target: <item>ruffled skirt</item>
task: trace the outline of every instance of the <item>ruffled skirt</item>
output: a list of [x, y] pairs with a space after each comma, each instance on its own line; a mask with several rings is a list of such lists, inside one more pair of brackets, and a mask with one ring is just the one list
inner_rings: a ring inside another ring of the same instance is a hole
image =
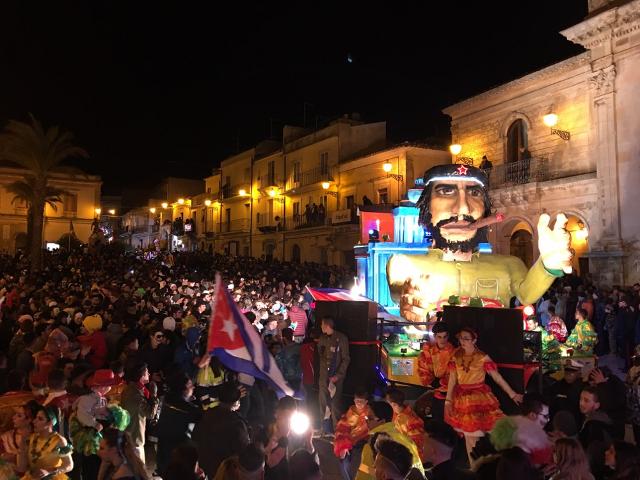
[[463, 433], [480, 435], [491, 430], [498, 419], [505, 415], [500, 409], [499, 402], [485, 383], [469, 385], [456, 385], [454, 390], [452, 404], [452, 412], [450, 416], [447, 414], [445, 420], [458, 431]]

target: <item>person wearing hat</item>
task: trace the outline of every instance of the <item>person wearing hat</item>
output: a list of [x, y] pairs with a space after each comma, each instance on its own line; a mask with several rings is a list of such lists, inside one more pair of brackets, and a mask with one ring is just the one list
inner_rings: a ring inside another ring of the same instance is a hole
[[582, 379], [582, 371], [584, 364], [573, 359], [567, 359], [564, 368], [564, 375], [562, 379], [549, 387], [545, 394], [549, 401], [550, 407], [551, 419], [558, 412], [563, 410], [571, 412], [576, 420], [580, 419], [579, 404], [580, 396], [582, 389], [585, 385]]
[[102, 318], [98, 314], [85, 317], [82, 323], [82, 329], [83, 335], [76, 337], [82, 346], [81, 350], [81, 354], [94, 368], [99, 369], [105, 366], [108, 352], [105, 334], [101, 331], [103, 325]]
[[[101, 369], [95, 371], [85, 382], [86, 386], [91, 389], [91, 393], [79, 397], [74, 404], [69, 426], [70, 434], [82, 471], [83, 478], [91, 479], [96, 478], [100, 463], [100, 459], [97, 455], [101, 438], [100, 432], [112, 421], [108, 407], [108, 401], [106, 397], [112, 386], [118, 384], [119, 380], [111, 369]], [[126, 415], [125, 423], [128, 423], [128, 416]]]
[[435, 243], [426, 255], [393, 255], [387, 265], [387, 276], [392, 297], [400, 304], [401, 315], [411, 321], [425, 321], [427, 313], [437, 308], [440, 301], [448, 301], [450, 296], [487, 299], [498, 301], [504, 306], [508, 306], [512, 297], [517, 297], [522, 304], [534, 304], [548, 289], [556, 278], [571, 270], [570, 234], [565, 229], [567, 218], [563, 213], [558, 215], [553, 229], [549, 228], [550, 216], [541, 214], [538, 224], [538, 248], [541, 256], [529, 271], [519, 258], [509, 255], [487, 254], [479, 255], [478, 245], [486, 240], [488, 225], [502, 220], [497, 216], [492, 216], [487, 177], [483, 171], [473, 166], [449, 164], [433, 167], [424, 174], [424, 189], [416, 205], [419, 209], [420, 224], [431, 232]]

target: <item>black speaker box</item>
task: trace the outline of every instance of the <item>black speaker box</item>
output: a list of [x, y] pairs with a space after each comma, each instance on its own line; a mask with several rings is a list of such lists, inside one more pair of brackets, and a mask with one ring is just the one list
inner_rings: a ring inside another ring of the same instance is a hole
[[[472, 327], [478, 334], [477, 347], [491, 357], [493, 361], [499, 364], [511, 364], [520, 365], [524, 363], [525, 358], [525, 345], [523, 333], [523, 317], [520, 309], [463, 307], [444, 306], [443, 319], [448, 324], [453, 343], [457, 345], [456, 335], [463, 326]], [[524, 370], [520, 368], [505, 368], [500, 367], [499, 372], [515, 392], [524, 393]], [[501, 408], [506, 414], [514, 414], [519, 413], [518, 407], [487, 374], [486, 381], [500, 402]]]
[[524, 359], [523, 336], [523, 318], [520, 309], [463, 307], [444, 306], [443, 319], [448, 324], [453, 343], [456, 343], [455, 336], [463, 326], [472, 327], [478, 334], [477, 347], [488, 355], [497, 363], [523, 363]]
[[338, 301], [334, 302], [326, 301], [316, 301], [315, 314], [316, 324], [320, 327], [321, 319], [326, 316], [333, 317], [335, 324], [335, 330], [344, 333], [351, 342], [375, 341], [377, 338], [377, 306], [374, 302], [356, 301]]
[[353, 395], [357, 390], [364, 389], [369, 392], [373, 392], [376, 384], [376, 367], [378, 355], [378, 345], [349, 345], [350, 361], [345, 379], [343, 385], [344, 394]]

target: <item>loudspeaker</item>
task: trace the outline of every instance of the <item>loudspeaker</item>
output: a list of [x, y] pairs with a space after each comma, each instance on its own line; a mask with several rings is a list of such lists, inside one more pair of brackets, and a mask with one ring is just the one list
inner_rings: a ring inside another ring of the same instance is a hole
[[523, 335], [523, 318], [520, 309], [463, 307], [444, 306], [443, 319], [448, 324], [452, 341], [455, 343], [455, 336], [463, 326], [472, 327], [478, 334], [477, 347], [486, 353], [497, 363], [514, 363], [521, 364], [524, 360]]
[[377, 306], [374, 302], [356, 301], [317, 301], [315, 309], [315, 317], [318, 328], [323, 317], [328, 316], [333, 318], [335, 323], [335, 330], [345, 334], [350, 342], [376, 341], [377, 337]]
[[343, 393], [353, 395], [357, 390], [364, 389], [369, 392], [373, 392], [376, 384], [376, 369], [378, 350], [378, 345], [349, 345], [350, 361], [345, 379], [343, 385]]

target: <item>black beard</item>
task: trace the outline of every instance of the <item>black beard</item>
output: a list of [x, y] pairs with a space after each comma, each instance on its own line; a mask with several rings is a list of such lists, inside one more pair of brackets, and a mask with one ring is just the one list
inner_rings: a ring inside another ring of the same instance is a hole
[[[441, 233], [441, 227], [449, 223], [452, 223], [458, 221], [458, 217], [453, 217], [449, 219], [441, 220], [436, 226], [429, 222], [428, 229], [431, 232], [435, 247], [443, 250], [447, 250], [453, 252], [460, 252], [464, 253], [477, 251], [479, 243], [486, 242], [486, 227], [478, 229], [473, 237], [464, 241], [450, 241], [444, 238]], [[473, 223], [477, 220], [472, 217], [464, 215], [463, 220]]]

